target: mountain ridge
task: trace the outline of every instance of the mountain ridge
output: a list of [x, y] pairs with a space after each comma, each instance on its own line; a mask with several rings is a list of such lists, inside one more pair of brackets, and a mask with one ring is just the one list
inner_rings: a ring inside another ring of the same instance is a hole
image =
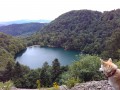
[[3, 26], [0, 27], [0, 32], [1, 32], [14, 36], [19, 36], [25, 34], [23, 35], [31, 34], [41, 29], [46, 25], [48, 24], [46, 23], [25, 23], [23, 24], [14, 24]]
[[21, 20], [9, 21], [0, 22], [0, 26], [4, 26], [14, 24], [19, 24], [32, 23], [50, 23], [52, 21], [50, 20], [41, 20], [43, 19], [39, 20], [30, 20], [24, 19], [26, 20]]

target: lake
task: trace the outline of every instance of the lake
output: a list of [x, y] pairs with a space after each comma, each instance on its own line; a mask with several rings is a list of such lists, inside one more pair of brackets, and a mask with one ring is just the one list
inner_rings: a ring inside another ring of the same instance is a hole
[[35, 69], [41, 67], [42, 67], [42, 66], [44, 62], [48, 62], [49, 65], [51, 65], [53, 60], [57, 58], [59, 60], [60, 64], [64, 66], [64, 65], [68, 65], [72, 63], [72, 62], [76, 60], [77, 56], [77, 54], [78, 56], [80, 52], [79, 51], [71, 50], [65, 50], [62, 48], [52, 48], [46, 47], [34, 46], [30, 46], [32, 47], [27, 47], [26, 51], [25, 51], [20, 55], [22, 56], [18, 56], [16, 57], [16, 61], [17, 61], [21, 64], [29, 66], [31, 69]]

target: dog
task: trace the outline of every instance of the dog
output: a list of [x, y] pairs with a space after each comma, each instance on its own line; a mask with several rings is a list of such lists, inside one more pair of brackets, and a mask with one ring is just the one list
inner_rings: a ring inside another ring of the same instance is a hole
[[102, 71], [108, 79], [108, 83], [112, 86], [114, 86], [112, 87], [116, 90], [120, 90], [120, 69], [118, 69], [117, 65], [116, 65], [113, 63], [111, 58], [110, 58], [106, 61], [105, 61], [102, 59], [100, 59], [101, 63], [101, 68], [99, 68], [99, 71]]

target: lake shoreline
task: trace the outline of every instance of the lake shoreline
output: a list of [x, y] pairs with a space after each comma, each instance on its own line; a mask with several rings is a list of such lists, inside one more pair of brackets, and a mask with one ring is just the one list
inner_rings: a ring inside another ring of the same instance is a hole
[[[42, 66], [44, 62], [48, 62], [49, 64], [50, 65], [51, 65], [53, 60], [57, 58], [60, 62], [61, 64], [61, 65], [65, 66], [70, 64], [71, 63], [75, 60], [76, 60], [76, 55], [79, 55], [80, 53], [79, 51], [73, 50], [65, 50], [62, 48], [57, 48], [53, 47], [55, 48], [47, 47], [42, 47], [39, 45], [32, 45], [34, 46], [30, 46], [26, 48], [26, 49], [21, 52], [20, 51], [17, 57], [16, 55], [16, 61], [17, 61], [21, 64], [29, 66], [31, 66], [32, 63], [33, 66], [31, 67], [35, 67], [35, 65]], [[37, 61], [38, 63], [35, 62]]]

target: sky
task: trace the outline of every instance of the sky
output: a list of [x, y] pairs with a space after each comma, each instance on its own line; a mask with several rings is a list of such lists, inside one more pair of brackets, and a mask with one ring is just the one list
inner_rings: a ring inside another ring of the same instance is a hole
[[95, 10], [103, 12], [104, 11], [108, 11], [120, 8], [120, 0], [0, 0], [0, 22], [8, 21], [21, 20], [26, 20], [24, 19], [33, 20], [38, 20], [42, 19], [49, 20], [53, 20], [62, 14], [72, 10], [83, 10], [81, 9]]

